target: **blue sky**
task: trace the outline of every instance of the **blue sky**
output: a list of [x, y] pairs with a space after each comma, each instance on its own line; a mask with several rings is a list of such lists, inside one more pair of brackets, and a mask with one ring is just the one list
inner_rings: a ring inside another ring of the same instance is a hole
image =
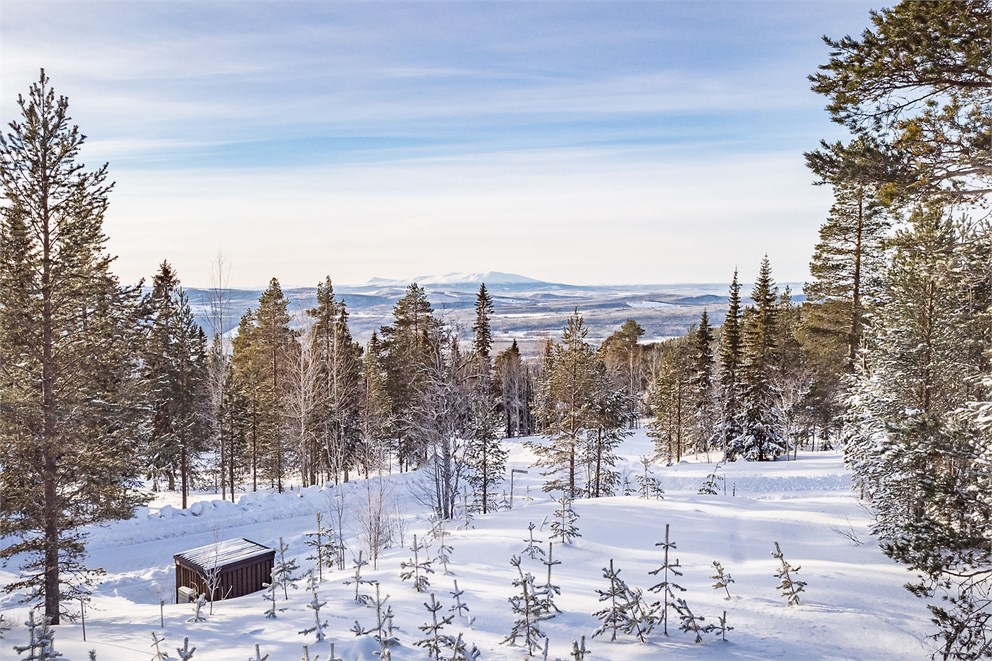
[[803, 281], [816, 234], [830, 204], [830, 191], [813, 187], [801, 156], [822, 137], [843, 138], [805, 79], [828, 56], [819, 36], [859, 33], [869, 22], [866, 2], [468, 2], [64, 2], [0, 0], [0, 118], [5, 126], [17, 113], [16, 99], [45, 67], [57, 90], [69, 97], [72, 116], [89, 138], [82, 157], [92, 165], [108, 161], [116, 187], [105, 224], [118, 273], [128, 282], [152, 275], [161, 259], [170, 259], [188, 286], [207, 286], [219, 251], [229, 265], [231, 286], [254, 286], [276, 275], [286, 286], [313, 285], [326, 274], [341, 283], [455, 271], [511, 271], [547, 280], [585, 284], [726, 281], [736, 265], [747, 281], [766, 251], [780, 281]]

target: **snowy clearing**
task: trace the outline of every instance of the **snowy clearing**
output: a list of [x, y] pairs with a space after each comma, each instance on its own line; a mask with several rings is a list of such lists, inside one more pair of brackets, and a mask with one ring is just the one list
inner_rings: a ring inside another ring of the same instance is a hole
[[[549, 658], [569, 659], [573, 641], [585, 635], [590, 658], [646, 660], [664, 657], [698, 659], [917, 659], [930, 654], [926, 606], [901, 587], [911, 576], [883, 555], [866, 531], [870, 519], [853, 494], [839, 452], [800, 453], [797, 461], [722, 465], [726, 495], [697, 495], [699, 486], [714, 467], [701, 457], [671, 467], [653, 466], [665, 491], [664, 500], [645, 500], [634, 495], [575, 501], [580, 537], [568, 546], [555, 545], [554, 583], [562, 588], [556, 603], [563, 613], [540, 625], [550, 641]], [[303, 643], [324, 661], [333, 640], [338, 658], [374, 660], [378, 645], [368, 636], [357, 637], [351, 630], [356, 620], [366, 629], [374, 626], [374, 610], [354, 602], [354, 587], [342, 584], [351, 577], [352, 556], [363, 546], [356, 532], [373, 478], [334, 487], [241, 495], [235, 504], [200, 494], [186, 511], [178, 509], [167, 493], [129, 519], [90, 531], [90, 564], [107, 569], [86, 613], [86, 643], [79, 623], [58, 626], [55, 646], [68, 660], [83, 661], [93, 649], [100, 661], [151, 659], [152, 631], [164, 636], [171, 655], [187, 635], [199, 661], [253, 659], [255, 642], [271, 661], [301, 659]], [[508, 599], [515, 593], [510, 557], [523, 551], [530, 521], [536, 524], [535, 536], [546, 541], [555, 507], [519, 438], [510, 440], [509, 468], [516, 469], [514, 509], [474, 518], [467, 530], [462, 519], [448, 525], [452, 575], [431, 574], [429, 592], [419, 593], [400, 578], [400, 563], [409, 560], [413, 533], [422, 536], [431, 523], [411, 492], [414, 473], [381, 478], [405, 523], [403, 546], [394, 543], [362, 577], [378, 580], [394, 612], [400, 644], [392, 649], [393, 659], [424, 659], [427, 652], [413, 644], [424, 636], [417, 628], [430, 619], [423, 605], [433, 591], [448, 612], [456, 579], [473, 621], [458, 616], [445, 633], [462, 635], [488, 659], [524, 659], [525, 648], [501, 643], [514, 623]], [[315, 622], [302, 576], [274, 620], [262, 616], [268, 605], [260, 593], [217, 603], [205, 622], [191, 623], [192, 605], [174, 603], [173, 554], [220, 540], [244, 537], [275, 548], [281, 536], [304, 571], [313, 567], [305, 534], [314, 530], [317, 511], [328, 513], [335, 495], [341, 493], [347, 502], [348, 570], [326, 572], [318, 590], [328, 624], [324, 643], [299, 633]], [[683, 576], [673, 579], [687, 590], [680, 593], [695, 613], [714, 624], [725, 610], [730, 630], [725, 643], [711, 633], [699, 644], [680, 630], [674, 613], [667, 638], [658, 627], [644, 645], [629, 636], [590, 638], [600, 622], [591, 614], [602, 608], [595, 590], [609, 587], [602, 572], [612, 558], [629, 586], [646, 590], [660, 579], [647, 573], [660, 567], [665, 524], [669, 524]], [[807, 582], [800, 606], [789, 607], [777, 588], [777, 561], [770, 556], [778, 540], [790, 565], [802, 567], [797, 577]], [[10, 595], [0, 602], [0, 612], [16, 624], [0, 643], [0, 659], [17, 659], [10, 646], [25, 644], [27, 610]], [[630, 483], [642, 469], [638, 457], [651, 453], [652, 444], [641, 429], [621, 449]], [[732, 575], [731, 598], [711, 586], [715, 559]], [[543, 582], [546, 570], [542, 562], [524, 557], [522, 567]], [[13, 581], [12, 566], [0, 570], [0, 583]], [[164, 598], [164, 630], [160, 629], [160, 598]]]

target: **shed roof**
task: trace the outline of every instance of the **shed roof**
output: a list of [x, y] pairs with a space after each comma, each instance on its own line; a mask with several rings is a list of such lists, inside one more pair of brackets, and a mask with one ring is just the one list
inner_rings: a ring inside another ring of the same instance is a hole
[[223, 541], [192, 549], [174, 555], [174, 558], [205, 571], [216, 565], [222, 567], [273, 554], [275, 550], [244, 538], [237, 538]]

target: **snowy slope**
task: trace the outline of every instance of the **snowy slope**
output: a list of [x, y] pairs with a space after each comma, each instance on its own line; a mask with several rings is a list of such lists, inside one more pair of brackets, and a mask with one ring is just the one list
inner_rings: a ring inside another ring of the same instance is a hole
[[[581, 537], [568, 547], [555, 546], [556, 567], [553, 580], [563, 591], [557, 602], [563, 613], [541, 626], [550, 639], [550, 658], [569, 658], [572, 641], [585, 634], [592, 659], [919, 659], [928, 655], [925, 606], [902, 588], [907, 572], [884, 556], [866, 530], [868, 516], [851, 493], [840, 455], [832, 453], [800, 454], [798, 461], [722, 466], [727, 494], [697, 495], [698, 487], [714, 466], [703, 461], [653, 469], [666, 491], [664, 500], [646, 500], [631, 496], [577, 501]], [[295, 590], [276, 620], [263, 618], [266, 603], [259, 594], [218, 603], [206, 622], [190, 623], [191, 606], [173, 604], [172, 554], [223, 539], [243, 537], [273, 546], [281, 535], [304, 568], [312, 567], [304, 534], [314, 529], [316, 511], [328, 512], [335, 494], [343, 494], [349, 507], [345, 528], [354, 554], [361, 546], [356, 533], [369, 488], [379, 485], [378, 478], [322, 489], [314, 488], [283, 494], [245, 494], [236, 505], [204, 496], [183, 512], [163, 498], [131, 519], [91, 531], [91, 562], [108, 570], [87, 613], [87, 643], [78, 624], [57, 627], [57, 649], [74, 661], [84, 661], [92, 648], [100, 661], [151, 659], [151, 631], [159, 632], [159, 596], [166, 598], [164, 634], [173, 652], [188, 635], [199, 661], [249, 659], [257, 642], [270, 661], [299, 660], [304, 642], [325, 661], [329, 646], [297, 633], [313, 624], [307, 592]], [[451, 529], [452, 575], [430, 575], [431, 589], [447, 609], [453, 602], [450, 592], [456, 579], [474, 619], [458, 618], [448, 631], [478, 646], [486, 659], [525, 659], [523, 648], [501, 644], [514, 621], [508, 600], [513, 594], [511, 556], [522, 552], [529, 522], [536, 523], [544, 540], [555, 505], [540, 489], [540, 475], [530, 467], [531, 453], [513, 439], [509, 466], [530, 472], [516, 475], [514, 509], [474, 518], [469, 529]], [[612, 557], [628, 584], [646, 589], [659, 581], [647, 573], [658, 567], [665, 524], [669, 524], [684, 576], [677, 579], [692, 610], [713, 623], [725, 609], [731, 630], [725, 643], [708, 634], [701, 645], [671, 624], [668, 638], [656, 630], [645, 645], [626, 638], [589, 637], [599, 624], [591, 614], [601, 608], [595, 590], [607, 588], [601, 572]], [[401, 644], [393, 650], [393, 659], [424, 659], [425, 652], [412, 644], [423, 636], [416, 628], [428, 620], [423, 601], [430, 599], [399, 579], [400, 566], [412, 553], [398, 545], [385, 551], [376, 570], [366, 572], [390, 597]], [[366, 628], [373, 625], [373, 610], [353, 602], [353, 587], [343, 585], [351, 571], [332, 571], [320, 586], [329, 639], [342, 659], [374, 659], [374, 643], [349, 631], [357, 619]], [[430, 525], [411, 492], [415, 474], [382, 477], [391, 499], [405, 516], [404, 546]], [[800, 607], [788, 607], [776, 589], [774, 541], [779, 541], [789, 563], [802, 566], [798, 577], [808, 582]], [[636, 458], [650, 452], [649, 439], [640, 431], [623, 447], [630, 482], [641, 468]], [[719, 560], [734, 578], [730, 598], [712, 588], [712, 560]], [[27, 634], [20, 625], [0, 640], [0, 659], [16, 659], [9, 646], [23, 643]], [[0, 602], [0, 611], [20, 624], [27, 612], [9, 597]], [[542, 578], [546, 568], [536, 560], [524, 559], [524, 569]], [[0, 583], [12, 580], [10, 569], [0, 570]]]

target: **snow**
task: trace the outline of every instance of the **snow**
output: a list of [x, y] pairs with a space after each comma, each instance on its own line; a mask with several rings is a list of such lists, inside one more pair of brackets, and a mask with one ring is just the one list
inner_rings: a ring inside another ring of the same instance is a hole
[[[574, 502], [580, 537], [570, 546], [555, 545], [554, 581], [563, 591], [555, 602], [563, 612], [540, 626], [550, 639], [550, 658], [569, 658], [572, 642], [585, 634], [591, 659], [645, 660], [661, 658], [718, 659], [920, 659], [930, 654], [926, 606], [902, 587], [909, 577], [905, 569], [885, 557], [866, 530], [871, 520], [854, 495], [839, 452], [800, 453], [796, 461], [720, 465], [726, 493], [697, 495], [699, 486], [715, 466], [702, 456], [651, 469], [665, 490], [664, 500], [644, 500], [632, 495]], [[165, 636], [168, 649], [176, 649], [187, 635], [199, 661], [243, 660], [253, 656], [255, 642], [271, 661], [299, 660], [304, 642], [325, 661], [332, 640], [341, 659], [375, 659], [376, 643], [349, 631], [356, 620], [367, 629], [374, 625], [374, 611], [354, 602], [354, 586], [343, 585], [351, 577], [351, 558], [362, 547], [356, 532], [370, 490], [378, 494], [379, 480], [405, 519], [404, 543], [385, 550], [376, 568], [366, 567], [362, 577], [378, 580], [394, 612], [401, 645], [393, 649], [394, 660], [424, 659], [418, 628], [430, 618], [423, 604], [431, 598], [399, 580], [400, 564], [411, 557], [412, 534], [422, 535], [431, 524], [410, 490], [415, 474], [395, 474], [333, 486], [240, 495], [236, 504], [202, 493], [186, 511], [176, 506], [175, 495], [165, 493], [130, 519], [90, 529], [90, 563], [106, 570], [86, 614], [86, 643], [78, 623], [56, 627], [56, 648], [69, 660], [84, 661], [92, 648], [100, 661], [150, 659], [152, 631]], [[267, 604], [260, 593], [216, 603], [206, 622], [190, 623], [191, 605], [164, 604], [164, 630], [160, 630], [160, 598], [171, 603], [174, 583], [173, 553], [241, 536], [274, 548], [281, 536], [302, 568], [313, 567], [305, 534], [316, 530], [315, 513], [324, 512], [325, 526], [338, 493], [345, 499], [349, 570], [325, 570], [319, 592], [329, 624], [325, 643], [297, 633], [313, 625], [310, 597], [303, 589], [293, 591], [275, 620], [263, 617]], [[452, 575], [431, 574], [431, 588], [448, 611], [456, 579], [470, 612], [446, 630], [479, 647], [485, 659], [524, 659], [524, 648], [501, 644], [514, 622], [509, 603], [515, 571], [508, 561], [526, 546], [528, 523], [535, 522], [535, 537], [546, 541], [555, 504], [540, 488], [541, 478], [521, 440], [510, 439], [508, 468], [529, 471], [514, 474], [514, 508], [475, 518], [467, 530], [462, 519], [448, 524]], [[725, 611], [731, 630], [723, 643], [710, 633], [700, 645], [671, 623], [667, 638], [657, 629], [645, 645], [623, 636], [615, 642], [590, 637], [600, 622], [591, 615], [602, 607], [595, 590], [607, 588], [602, 572], [612, 558], [628, 585], [646, 590], [659, 579], [648, 574], [662, 563], [658, 547], [668, 523], [684, 576], [674, 579], [687, 590], [679, 595], [711, 624]], [[777, 561], [770, 555], [778, 541], [789, 564], [802, 567], [796, 578], [808, 582], [799, 606], [789, 607], [777, 589]], [[0, 597], [0, 613], [17, 624], [0, 642], [0, 659], [14, 659], [10, 645], [25, 644], [27, 609], [12, 596]], [[651, 441], [640, 430], [622, 447], [625, 474], [632, 484], [640, 470], [639, 456], [651, 454]], [[718, 559], [734, 579], [730, 598], [712, 587], [713, 561]], [[546, 569], [538, 560], [524, 559], [524, 568], [543, 582]], [[0, 570], [0, 584], [13, 581], [15, 562]]]
[[188, 564], [205, 571], [213, 567], [222, 567], [254, 558], [274, 554], [274, 550], [247, 539], [237, 538], [210, 544], [192, 549], [176, 554], [175, 558], [184, 560]]

